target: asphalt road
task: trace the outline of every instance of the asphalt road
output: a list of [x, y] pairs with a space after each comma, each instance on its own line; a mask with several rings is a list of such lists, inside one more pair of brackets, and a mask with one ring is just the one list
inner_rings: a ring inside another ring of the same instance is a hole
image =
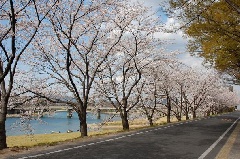
[[239, 117], [240, 117], [240, 112], [234, 112], [232, 113], [214, 117], [205, 118], [166, 125], [142, 130], [134, 132], [123, 133], [106, 138], [100, 138], [93, 141], [77, 143], [76, 145], [64, 145], [55, 149], [50, 149], [45, 151], [10, 157], [12, 159], [20, 158], [23, 159], [29, 158], [46, 159], [200, 159], [201, 157], [207, 159], [213, 159], [218, 153], [235, 127]]

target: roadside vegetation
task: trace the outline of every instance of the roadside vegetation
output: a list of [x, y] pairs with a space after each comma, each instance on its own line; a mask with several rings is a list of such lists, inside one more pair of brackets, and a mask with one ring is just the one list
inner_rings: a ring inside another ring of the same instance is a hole
[[[115, 122], [110, 122], [105, 125], [100, 129], [97, 131], [90, 131], [88, 137], [89, 138], [82, 138], [79, 132], [63, 133], [43, 134], [26, 135], [12, 136], [8, 136], [7, 138], [7, 142], [8, 146], [11, 150], [12, 148], [16, 149], [18, 148], [20, 149], [29, 148], [37, 146], [51, 146], [59, 144], [61, 144], [61, 142], [70, 142], [79, 141], [83, 140], [90, 139], [93, 137], [101, 136], [105, 135], [114, 134], [121, 132], [125, 132], [122, 129], [121, 121], [113, 121]], [[131, 121], [130, 124], [131, 127], [130, 131], [149, 127], [148, 122], [147, 120], [142, 120], [138, 119], [138, 120]], [[166, 122], [166, 117], [160, 119], [153, 125], [156, 126], [160, 125], [164, 125], [168, 122]], [[174, 117], [171, 121], [175, 122], [178, 120]], [[95, 127], [97, 126], [93, 124], [89, 124], [90, 127]]]

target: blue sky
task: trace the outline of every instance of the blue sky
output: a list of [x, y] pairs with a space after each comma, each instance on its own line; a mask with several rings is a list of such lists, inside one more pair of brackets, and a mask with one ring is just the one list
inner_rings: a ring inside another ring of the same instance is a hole
[[[173, 51], [177, 50], [181, 52], [183, 54], [179, 55], [179, 60], [187, 65], [197, 69], [204, 69], [202, 65], [203, 60], [202, 58], [192, 57], [186, 50], [187, 39], [185, 38], [183, 38], [183, 32], [181, 31], [176, 32], [178, 33], [160, 33], [158, 34], [159, 38], [164, 39], [169, 39], [171, 44], [168, 44], [166, 47], [167, 51]], [[163, 7], [167, 5], [168, 0], [132, 0], [130, 1], [135, 2], [137, 1], [147, 6], [152, 8], [153, 11], [158, 11], [157, 13], [158, 17], [160, 14], [162, 22], [164, 22], [166, 26], [166, 28], [169, 28], [173, 26], [180, 26], [180, 25], [177, 21], [172, 18], [168, 18], [161, 10], [163, 9]]]

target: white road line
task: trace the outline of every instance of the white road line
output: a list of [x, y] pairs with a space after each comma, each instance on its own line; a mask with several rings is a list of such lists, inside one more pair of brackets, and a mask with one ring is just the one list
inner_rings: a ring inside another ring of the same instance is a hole
[[82, 148], [82, 147], [86, 147], [86, 145], [79, 145], [81, 146], [72, 147], [75, 149]]
[[30, 156], [19, 158], [17, 159], [21, 159], [34, 158], [39, 157], [44, 155], [46, 154], [37, 154], [39, 155]]
[[105, 142], [113, 141], [113, 139], [109, 139], [104, 141], [107, 141]]
[[45, 154], [40, 154], [33, 156], [34, 158], [37, 157], [43, 156]]
[[198, 159], [204, 159], [216, 146], [223, 138], [232, 128], [237, 122], [240, 118], [240, 117], [236, 120], [235, 121], [222, 135], [208, 148]]
[[72, 150], [74, 148], [65, 148], [67, 149], [62, 149], [65, 151]]
[[129, 137], [133, 136], [133, 134], [128, 134], [130, 135], [126, 135]]
[[125, 136], [121, 136], [119, 137], [117, 138], [119, 139], [127, 137]]
[[97, 142], [95, 143], [97, 144], [102, 143], [106, 141], [99, 141]]
[[55, 153], [61, 152], [65, 150], [55, 150], [57, 151], [52, 151]]
[[[47, 152], [49, 153], [45, 153], [45, 155], [53, 154], [55, 152]], [[33, 158], [31, 155], [30, 158]]]
[[113, 139], [115, 140], [122, 139], [120, 137], [116, 137], [116, 138]]

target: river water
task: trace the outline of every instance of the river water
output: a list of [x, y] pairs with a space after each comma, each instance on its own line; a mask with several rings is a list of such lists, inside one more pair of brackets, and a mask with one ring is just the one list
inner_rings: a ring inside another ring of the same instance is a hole
[[[40, 120], [36, 119], [27, 120], [23, 120], [19, 118], [7, 118], [6, 123], [6, 132], [7, 136], [11, 136], [29, 134], [48, 134], [54, 132], [59, 132], [64, 133], [68, 131], [69, 130], [71, 130], [75, 132], [79, 130], [79, 120], [76, 112], [73, 112], [73, 117], [71, 118], [67, 118], [67, 112], [55, 112], [54, 114], [50, 116], [48, 115], [44, 115]], [[87, 113], [87, 123], [90, 124], [95, 124], [103, 122], [107, 120], [113, 116], [114, 115], [105, 114], [101, 114], [101, 119], [97, 119], [97, 116], [91, 113]], [[110, 120], [119, 120], [119, 117], [114, 117]]]

